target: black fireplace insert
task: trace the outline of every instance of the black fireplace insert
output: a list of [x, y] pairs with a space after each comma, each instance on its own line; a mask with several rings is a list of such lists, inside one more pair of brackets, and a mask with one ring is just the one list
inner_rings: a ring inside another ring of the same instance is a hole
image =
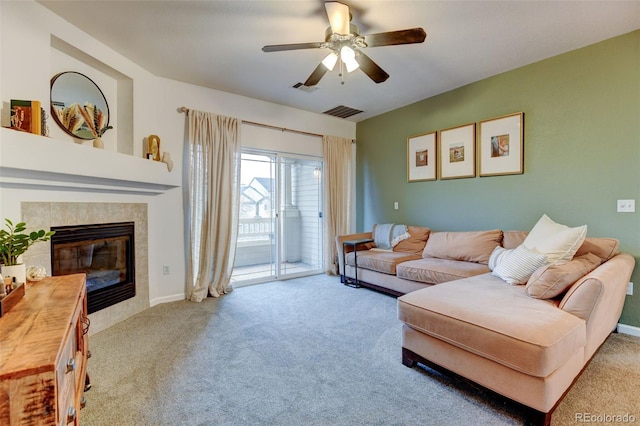
[[92, 313], [128, 299], [135, 296], [135, 255], [134, 222], [82, 225], [51, 227], [55, 233], [51, 239], [51, 253], [52, 275], [64, 275], [76, 273], [87, 273], [87, 303], [88, 313]]

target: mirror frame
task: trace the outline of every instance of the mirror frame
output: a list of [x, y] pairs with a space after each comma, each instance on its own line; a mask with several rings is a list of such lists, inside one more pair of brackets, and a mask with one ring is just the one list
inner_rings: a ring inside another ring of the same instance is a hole
[[[66, 71], [56, 74], [51, 78], [50, 87], [50, 112], [54, 120], [63, 131], [73, 137], [84, 140], [94, 140], [101, 134], [96, 135], [86, 136], [81, 133], [91, 132], [86, 124], [86, 120], [82, 119], [82, 123], [76, 131], [73, 130], [74, 125], [70, 129], [67, 124], [63, 123], [56, 110], [56, 105], [53, 98], [54, 86], [56, 82], [61, 77], [65, 75], [75, 74], [87, 80], [97, 91], [96, 95], [102, 97], [105, 107], [106, 119], [103, 123], [103, 127], [109, 126], [110, 117], [109, 106], [106, 98], [104, 94], [97, 84], [90, 78], [80, 72], [72, 71]], [[84, 108], [87, 99], [81, 99], [77, 100], [73, 99], [68, 104], [65, 99], [65, 109], [77, 104], [75, 116], [82, 118], [82, 114], [87, 112]], [[82, 129], [84, 131], [79, 134], [77, 132]], [[77, 110], [82, 108], [82, 112]], [[56, 103], [61, 102], [58, 99]]]

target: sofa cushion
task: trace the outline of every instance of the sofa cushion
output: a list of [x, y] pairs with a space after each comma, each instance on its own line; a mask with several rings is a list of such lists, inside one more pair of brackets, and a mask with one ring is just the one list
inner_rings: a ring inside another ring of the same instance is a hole
[[602, 261], [599, 257], [591, 253], [588, 253], [582, 256], [576, 257], [568, 263], [560, 264], [552, 264], [543, 266], [534, 272], [529, 279], [526, 285], [525, 290], [529, 296], [541, 299], [549, 299], [557, 296], [563, 293], [574, 283], [579, 279], [600, 265]]
[[618, 253], [619, 242], [617, 239], [609, 238], [585, 238], [583, 243], [575, 254], [575, 256], [581, 256], [588, 253], [593, 253], [602, 259], [602, 261], [606, 261], [610, 259]]
[[501, 230], [490, 230], [488, 231], [450, 232], [431, 232], [424, 249], [423, 254], [424, 258], [430, 257], [473, 262], [487, 264], [493, 249], [501, 243], [503, 234]]
[[398, 298], [398, 318], [414, 329], [526, 374], [538, 377], [546, 377], [564, 364], [578, 351], [582, 351], [586, 343], [586, 327], [584, 321], [558, 308], [545, 300], [531, 298], [526, 294], [523, 286], [507, 286], [498, 278], [489, 273], [433, 286], [406, 294]]
[[[387, 274], [396, 275], [396, 266], [400, 263], [421, 258], [419, 254], [415, 254], [400, 252], [379, 251], [375, 250], [359, 251], [357, 253], [357, 258], [358, 268], [364, 268]], [[351, 266], [355, 266], [355, 253], [351, 252], [346, 255], [346, 263]]]
[[437, 284], [481, 274], [489, 272], [487, 265], [471, 262], [433, 258], [423, 258], [423, 259], [407, 261], [401, 264], [396, 267], [396, 274], [400, 278], [431, 284]]
[[527, 248], [523, 244], [514, 249], [506, 249], [502, 247], [496, 247], [490, 257], [489, 266], [492, 270], [492, 274], [502, 279], [512, 285], [518, 285], [525, 284], [532, 274], [539, 268], [547, 262], [547, 256]]
[[531, 250], [546, 254], [548, 263], [561, 262], [567, 262], [571, 260], [584, 241], [587, 231], [587, 226], [585, 225], [573, 228], [555, 222], [544, 214], [529, 233], [523, 243], [524, 246]]
[[503, 237], [502, 246], [507, 249], [513, 249], [517, 247], [523, 243], [528, 233], [527, 231], [513, 230], [508, 231], [503, 231]]
[[407, 226], [407, 229], [410, 236], [409, 238], [401, 241], [393, 248], [393, 251], [418, 254], [422, 252], [429, 237], [430, 232], [430, 228], [426, 227], [414, 226]]

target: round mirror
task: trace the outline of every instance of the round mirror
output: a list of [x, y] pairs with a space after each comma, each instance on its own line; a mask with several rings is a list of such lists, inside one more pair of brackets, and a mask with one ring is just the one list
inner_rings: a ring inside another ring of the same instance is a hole
[[74, 137], [86, 140], [91, 140], [101, 136], [109, 128], [109, 110], [105, 96], [98, 86], [88, 77], [78, 72], [64, 72], [56, 75], [51, 79], [51, 114], [58, 125], [67, 133]]

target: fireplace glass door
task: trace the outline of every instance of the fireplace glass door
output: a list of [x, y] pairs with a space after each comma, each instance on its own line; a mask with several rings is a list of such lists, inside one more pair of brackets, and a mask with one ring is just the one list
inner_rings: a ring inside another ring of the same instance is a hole
[[52, 227], [56, 232], [51, 240], [52, 251], [52, 269], [53, 275], [65, 275], [79, 273], [86, 273], [88, 313], [91, 313], [135, 296], [134, 263], [134, 222], [123, 223]]

